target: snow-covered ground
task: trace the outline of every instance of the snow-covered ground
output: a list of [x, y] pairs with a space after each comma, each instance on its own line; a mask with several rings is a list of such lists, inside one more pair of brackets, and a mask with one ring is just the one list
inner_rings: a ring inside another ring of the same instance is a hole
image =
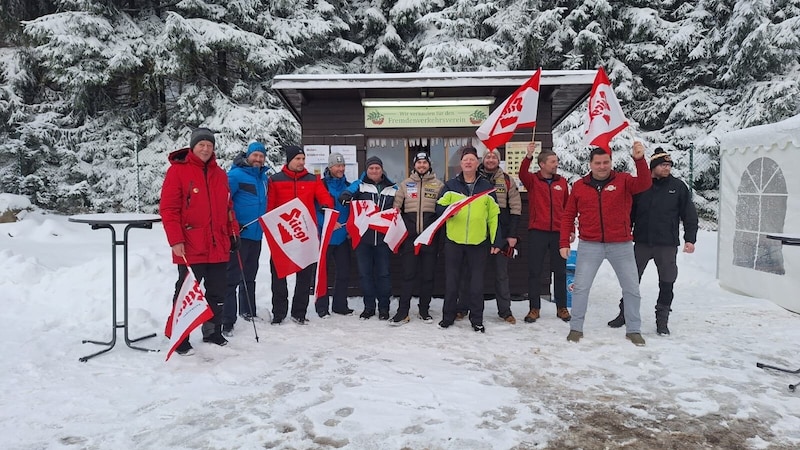
[[[159, 331], [159, 336], [140, 343], [162, 351], [148, 354], [127, 348], [121, 340], [112, 351], [82, 364], [77, 358], [100, 349], [81, 340], [110, 338], [110, 232], [68, 222], [66, 217], [32, 212], [19, 222], [0, 224], [0, 355], [0, 449], [284, 449], [337, 448], [354, 449], [713, 448], [796, 448], [800, 443], [800, 393], [788, 392], [787, 385], [800, 381], [800, 376], [757, 369], [756, 361], [800, 368], [800, 317], [762, 299], [744, 297], [722, 290], [715, 279], [716, 233], [701, 231], [695, 255], [679, 254], [680, 272], [668, 338], [655, 335], [653, 308], [658, 289], [654, 266], [646, 271], [642, 286], [645, 347], [636, 347], [624, 338], [624, 331], [604, 324], [616, 314], [619, 289], [609, 265], [603, 266], [593, 287], [583, 341], [574, 345], [565, 340], [569, 326], [556, 318], [554, 305], [545, 302], [542, 318], [534, 324], [509, 325], [497, 319], [495, 302], [486, 302], [486, 334], [475, 334], [465, 321], [445, 331], [416, 319], [398, 329], [376, 320], [360, 321], [357, 316], [319, 320], [309, 308], [310, 326], [257, 324], [260, 343], [255, 341], [251, 324], [240, 321], [227, 347], [201, 343], [198, 330], [191, 336], [197, 353], [164, 361], [168, 341], [161, 335], [169, 309], [176, 274], [161, 227], [130, 231], [130, 292], [132, 337]], [[264, 254], [256, 292], [261, 311], [270, 307], [268, 264]], [[526, 302], [514, 302], [513, 311], [520, 320], [527, 311]], [[360, 298], [350, 298], [350, 306], [360, 312]], [[440, 318], [441, 299], [434, 301], [435, 318]]]

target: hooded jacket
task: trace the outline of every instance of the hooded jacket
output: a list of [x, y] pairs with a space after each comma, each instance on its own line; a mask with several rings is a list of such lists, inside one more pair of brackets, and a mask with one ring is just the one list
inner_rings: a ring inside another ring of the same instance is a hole
[[241, 153], [234, 160], [233, 166], [228, 173], [228, 179], [235, 215], [240, 225], [250, 224], [245, 228], [241, 230], [241, 238], [259, 241], [263, 238], [263, 230], [257, 222], [251, 223], [267, 212], [267, 179], [265, 167], [257, 168], [248, 164], [245, 154]]
[[421, 176], [416, 171], [412, 171], [411, 175], [399, 184], [393, 206], [399, 210], [407, 228], [408, 234], [406, 241], [411, 242], [428, 226], [436, 219], [436, 202], [444, 184], [431, 170]]
[[[325, 187], [333, 199], [338, 199], [340, 194], [346, 190], [350, 185], [345, 176], [338, 178], [331, 176], [329, 169], [326, 167], [322, 180]], [[339, 212], [337, 223], [346, 224], [350, 214], [350, 209], [349, 205], [342, 205], [341, 202], [334, 201], [334, 209]], [[339, 245], [345, 242], [347, 238], [347, 231], [345, 226], [333, 231], [329, 244], [332, 245]], [[321, 209], [317, 209], [317, 219], [319, 231], [321, 232], [322, 223], [324, 219], [324, 215]]]
[[[379, 182], [374, 182], [366, 176], [366, 172], [363, 172], [359, 179], [351, 184], [347, 189], [352, 195], [352, 200], [372, 200], [377, 206], [379, 211], [385, 210], [393, 207], [398, 187], [384, 174]], [[382, 233], [372, 229], [368, 229], [363, 235], [359, 245], [369, 245], [376, 246], [383, 241]]]
[[[189, 147], [171, 153], [168, 157], [170, 163], [162, 188], [159, 210], [169, 245], [184, 244], [186, 260], [191, 264], [228, 262], [230, 257], [230, 237], [238, 232], [238, 224], [234, 215], [227, 176], [217, 163], [214, 153], [206, 164], [194, 154]], [[173, 253], [173, 262], [177, 264], [187, 264]]]
[[[457, 244], [468, 245], [478, 245], [487, 241], [496, 248], [503, 248], [501, 242], [504, 238], [498, 230], [498, 219], [500, 211], [493, 192], [476, 200], [461, 209], [445, 222], [446, 235], [449, 240]], [[478, 174], [471, 192], [461, 173], [454, 178], [447, 181], [437, 201], [437, 216], [441, 215], [448, 206], [468, 196], [478, 194], [495, 188], [488, 180]]]
[[698, 218], [695, 206], [691, 200], [688, 188], [684, 182], [671, 175], [660, 179], [653, 179], [653, 183], [651, 188], [635, 196], [631, 216], [633, 223], [633, 236], [634, 242], [657, 246], [680, 246], [679, 225], [683, 221], [684, 235], [684, 242], [695, 243], [698, 229]]
[[517, 238], [517, 232], [521, 215], [522, 206], [521, 197], [515, 181], [512, 179], [499, 167], [493, 172], [487, 172], [482, 164], [479, 167], [479, 171], [496, 189], [495, 194], [500, 211], [499, 220], [499, 228], [504, 238], [512, 237]]

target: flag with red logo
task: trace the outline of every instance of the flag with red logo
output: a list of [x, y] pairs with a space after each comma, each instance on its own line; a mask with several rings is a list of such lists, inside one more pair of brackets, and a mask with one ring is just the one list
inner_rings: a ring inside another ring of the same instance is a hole
[[327, 253], [331, 237], [335, 229], [340, 212], [333, 209], [323, 208], [324, 214], [324, 218], [320, 237], [321, 241], [320, 245], [315, 278], [315, 298], [319, 298], [327, 294]]
[[259, 219], [269, 246], [271, 256], [279, 278], [284, 278], [305, 268], [317, 261], [319, 249], [319, 240], [316, 223], [311, 213], [301, 200], [296, 198], [262, 215]]
[[597, 72], [589, 99], [588, 110], [588, 119], [584, 131], [584, 145], [596, 146], [603, 149], [611, 155], [610, 140], [630, 125], [624, 114], [607, 76], [604, 70], [601, 66]]
[[360, 242], [361, 238], [369, 227], [370, 215], [378, 210], [377, 205], [371, 200], [354, 200], [350, 202], [351, 212], [348, 218], [346, 225], [347, 232], [351, 239], [352, 244], [352, 248], [356, 248]]
[[541, 69], [540, 67], [528, 81], [521, 86], [497, 108], [493, 111], [483, 124], [476, 131], [477, 137], [483, 142], [487, 149], [492, 150], [504, 144], [510, 140], [516, 130], [520, 128], [535, 128], [537, 119]]
[[414, 241], [414, 250], [415, 254], [419, 254], [421, 245], [430, 245], [436, 233], [446, 221], [460, 211], [461, 209], [482, 196], [487, 195], [495, 191], [497, 189], [493, 189], [470, 196], [466, 197], [451, 204], [447, 207], [441, 216], [437, 218], [434, 222], [422, 231]]
[[373, 229], [384, 234], [384, 240], [393, 253], [397, 253], [401, 244], [408, 234], [407, 229], [398, 209], [395, 208], [374, 212], [369, 215], [369, 228]]
[[177, 297], [165, 328], [165, 334], [170, 340], [170, 347], [166, 357], [167, 361], [179, 345], [195, 328], [213, 317], [213, 313], [205, 298], [204, 293], [188, 264], [188, 271]]

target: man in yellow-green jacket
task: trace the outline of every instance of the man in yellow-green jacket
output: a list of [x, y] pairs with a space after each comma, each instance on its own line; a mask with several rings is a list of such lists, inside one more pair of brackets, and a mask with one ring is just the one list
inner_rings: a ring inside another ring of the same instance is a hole
[[[463, 279], [468, 287], [464, 290], [467, 297], [460, 302], [469, 308], [469, 318], [474, 331], [484, 333], [485, 329], [483, 322], [483, 282], [485, 265], [489, 254], [499, 253], [503, 239], [498, 229], [498, 218], [500, 211], [493, 192], [476, 200], [464, 207], [445, 223], [446, 235], [444, 250], [446, 283], [442, 319], [439, 323], [439, 328], [448, 328], [455, 322], [459, 297], [459, 287]], [[478, 174], [479, 161], [476, 148], [470, 146], [459, 148], [461, 173], [446, 182], [437, 201], [437, 213], [441, 214], [447, 206], [468, 196], [476, 195], [493, 189], [493, 184]]]

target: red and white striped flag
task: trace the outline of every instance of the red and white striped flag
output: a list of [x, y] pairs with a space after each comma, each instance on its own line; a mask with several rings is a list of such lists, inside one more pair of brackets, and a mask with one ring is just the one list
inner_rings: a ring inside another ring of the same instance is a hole
[[597, 72], [589, 99], [588, 110], [588, 119], [584, 132], [584, 145], [596, 146], [601, 148], [611, 155], [610, 140], [630, 125], [624, 114], [604, 69], [600, 67]]
[[327, 253], [331, 237], [335, 229], [340, 212], [333, 209], [323, 208], [324, 216], [321, 233], [321, 238], [315, 278], [315, 298], [319, 298], [327, 294]]
[[180, 343], [198, 326], [212, 318], [214, 314], [206, 300], [203, 291], [189, 266], [187, 264], [188, 271], [177, 297], [165, 328], [165, 334], [170, 340], [170, 347], [166, 357], [167, 361]]
[[407, 229], [399, 211], [395, 208], [391, 208], [383, 211], [376, 211], [370, 214], [369, 228], [376, 230], [384, 234], [384, 240], [392, 251], [393, 253], [397, 253], [403, 241], [408, 236]]
[[369, 227], [370, 217], [371, 214], [378, 211], [377, 205], [371, 200], [354, 200], [350, 202], [351, 212], [348, 218], [346, 225], [347, 232], [351, 239], [352, 248], [356, 248], [360, 242], [361, 238]]
[[438, 229], [450, 218], [460, 211], [461, 209], [482, 196], [487, 195], [495, 191], [497, 189], [492, 189], [481, 193], [466, 197], [451, 204], [446, 208], [442, 215], [421, 232], [414, 241], [414, 250], [415, 254], [419, 254], [421, 245], [430, 245]]
[[535, 128], [537, 119], [541, 69], [540, 67], [529, 80], [521, 86], [497, 108], [493, 111], [483, 124], [476, 131], [477, 137], [483, 142], [487, 149], [492, 150], [504, 144], [510, 140], [516, 130], [520, 128]]
[[295, 198], [290, 201], [268, 212], [260, 217], [259, 221], [264, 231], [275, 267], [279, 278], [284, 278], [305, 268], [317, 261], [319, 249], [319, 240], [316, 223], [311, 213], [301, 200]]

